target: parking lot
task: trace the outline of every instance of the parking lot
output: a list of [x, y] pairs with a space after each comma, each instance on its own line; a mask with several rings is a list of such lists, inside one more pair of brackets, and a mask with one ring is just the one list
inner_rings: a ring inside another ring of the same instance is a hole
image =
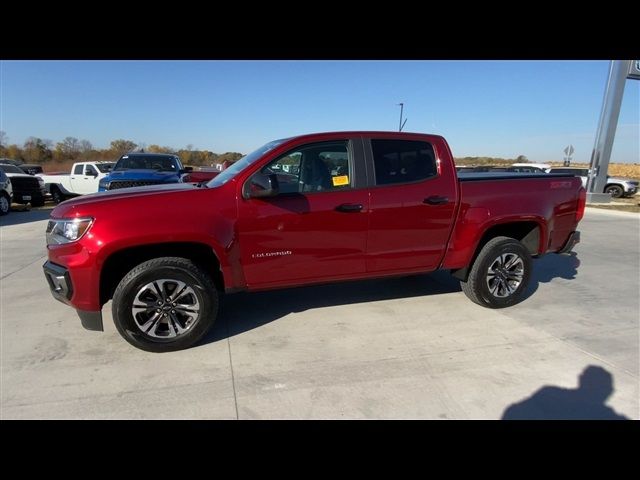
[[208, 338], [194, 349], [158, 355], [137, 350], [120, 338], [111, 320], [110, 303], [104, 307], [105, 333], [84, 331], [74, 310], [52, 299], [41, 269], [45, 259], [44, 231], [50, 209], [14, 212], [0, 219], [1, 419], [377, 419], [501, 419], [510, 408], [508, 418], [539, 415], [541, 404], [556, 417], [612, 418], [614, 414], [639, 420], [640, 215], [589, 208], [580, 226], [583, 238], [574, 255], [548, 255], [536, 261], [529, 296], [523, 303], [504, 310], [488, 310], [470, 302], [447, 273], [226, 296], [222, 301], [220, 318]]

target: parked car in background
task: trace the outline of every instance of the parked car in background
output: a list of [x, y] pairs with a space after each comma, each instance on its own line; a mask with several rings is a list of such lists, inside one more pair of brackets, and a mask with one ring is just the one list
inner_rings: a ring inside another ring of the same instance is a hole
[[0, 169], [0, 215], [5, 215], [9, 213], [13, 197], [13, 193], [11, 181], [4, 171]]
[[32, 206], [36, 207], [44, 205], [46, 192], [44, 182], [40, 177], [27, 174], [18, 167], [10, 164], [0, 164], [0, 168], [11, 180], [13, 191], [13, 202], [21, 204], [31, 203]]
[[512, 172], [529, 173], [546, 173], [545, 169], [539, 166], [531, 165], [515, 164], [509, 167], [508, 166], [508, 171]]
[[38, 176], [44, 180], [46, 190], [56, 204], [64, 200], [76, 196], [98, 192], [99, 181], [106, 176], [107, 176], [115, 162], [77, 162], [72, 165], [70, 173], [56, 174], [39, 174]]
[[38, 174], [43, 173], [43, 169], [42, 165], [36, 164], [21, 164], [16, 166], [25, 172], [26, 173], [30, 175], [34, 175]]
[[[639, 186], [639, 182], [635, 180], [625, 178], [608, 176], [603, 192], [598, 193], [609, 193], [613, 198], [630, 197], [636, 194]], [[555, 173], [572, 174], [581, 178], [583, 187], [586, 188], [588, 179], [590, 172], [590, 168], [566, 167], [554, 167], [547, 169], [547, 173]]]
[[544, 172], [548, 169], [551, 168], [551, 164], [541, 163], [531, 163], [526, 162], [522, 163], [513, 163], [512, 166], [515, 167], [527, 167], [539, 170]]
[[183, 179], [183, 183], [197, 183], [206, 182], [210, 180], [219, 174], [222, 171], [214, 167], [200, 167], [198, 170], [194, 169], [190, 172], [185, 175]]
[[538, 174], [544, 174], [545, 172], [537, 167], [527, 166], [507, 166], [485, 165], [479, 166], [456, 166], [456, 171], [459, 173], [502, 173], [506, 172], [515, 173]]
[[141, 153], [129, 153], [124, 155], [118, 160], [110, 173], [99, 181], [99, 191], [104, 191], [124, 188], [174, 183], [185, 183], [185, 176], [194, 170], [190, 167], [185, 168], [177, 155], [171, 154]]

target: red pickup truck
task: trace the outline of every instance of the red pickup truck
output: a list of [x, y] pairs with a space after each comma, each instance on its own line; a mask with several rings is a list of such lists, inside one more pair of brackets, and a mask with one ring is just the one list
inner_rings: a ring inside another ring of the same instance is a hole
[[144, 350], [159, 352], [187, 348], [201, 339], [213, 324], [217, 314], [219, 294], [385, 276], [415, 274], [442, 269], [450, 270], [471, 300], [490, 309], [511, 306], [521, 301], [531, 275], [532, 256], [569, 252], [580, 239], [576, 228], [584, 213], [585, 193], [577, 176], [545, 174], [474, 174], [457, 176], [451, 151], [445, 139], [436, 135], [382, 132], [338, 132], [305, 135], [273, 141], [257, 149], [205, 184], [180, 184], [126, 189], [89, 195], [63, 202], [52, 211], [46, 234], [49, 260], [42, 267], [54, 297], [76, 309], [85, 329], [103, 330], [101, 308], [112, 298], [113, 319], [119, 332], [129, 343]]

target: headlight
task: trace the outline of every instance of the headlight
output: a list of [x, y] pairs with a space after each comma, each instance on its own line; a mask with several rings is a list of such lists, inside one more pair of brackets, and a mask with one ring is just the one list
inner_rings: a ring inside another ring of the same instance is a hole
[[37, 176], [38, 182], [41, 185], [39, 186], [44, 186], [45, 184], [44, 180], [42, 178], [38, 177]]
[[108, 181], [103, 181], [99, 182], [99, 188], [103, 188], [108, 190], [110, 185], [110, 182]]
[[74, 219], [49, 220], [46, 232], [47, 245], [58, 244], [65, 244], [79, 240], [88, 230], [93, 222], [93, 218], [78, 218]]

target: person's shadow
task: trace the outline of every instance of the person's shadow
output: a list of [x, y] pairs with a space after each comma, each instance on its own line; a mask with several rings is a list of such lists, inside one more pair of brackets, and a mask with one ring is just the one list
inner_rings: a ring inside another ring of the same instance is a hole
[[614, 391], [612, 375], [602, 367], [592, 365], [585, 368], [579, 378], [579, 384], [577, 389], [567, 389], [554, 386], [545, 386], [523, 401], [511, 405], [503, 412], [502, 420], [586, 420], [590, 419], [607, 420], [628, 420], [628, 418], [615, 412], [612, 408], [604, 404]]

